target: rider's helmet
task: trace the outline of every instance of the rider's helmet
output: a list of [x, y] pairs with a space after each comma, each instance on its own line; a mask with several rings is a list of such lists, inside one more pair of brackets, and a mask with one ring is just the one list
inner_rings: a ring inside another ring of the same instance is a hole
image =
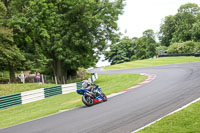
[[82, 84], [82, 88], [86, 89], [87, 88], [92, 84], [87, 80], [85, 80]]

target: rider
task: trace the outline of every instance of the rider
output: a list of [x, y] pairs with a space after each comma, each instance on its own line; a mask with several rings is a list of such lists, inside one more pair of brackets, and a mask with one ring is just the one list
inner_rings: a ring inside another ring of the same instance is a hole
[[95, 96], [98, 96], [99, 94], [100, 93], [96, 91], [96, 89], [98, 86], [93, 83], [92, 83], [87, 80], [85, 80], [82, 85], [82, 88], [89, 90], [87, 91], [93, 92]]

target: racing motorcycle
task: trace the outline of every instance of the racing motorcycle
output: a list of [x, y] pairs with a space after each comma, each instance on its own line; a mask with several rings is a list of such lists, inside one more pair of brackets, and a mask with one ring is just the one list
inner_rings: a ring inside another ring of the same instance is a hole
[[81, 95], [83, 95], [82, 98], [82, 102], [87, 106], [91, 106], [97, 103], [99, 103], [107, 101], [107, 99], [106, 95], [102, 92], [101, 88], [97, 85], [95, 85], [95, 84], [88, 81], [84, 81], [82, 85], [82, 88], [81, 89], [77, 89], [77, 93]]

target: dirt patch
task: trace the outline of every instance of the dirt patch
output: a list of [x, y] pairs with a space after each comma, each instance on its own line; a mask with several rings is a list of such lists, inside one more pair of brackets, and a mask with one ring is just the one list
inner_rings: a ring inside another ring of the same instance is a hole
[[81, 99], [77, 99], [73, 100], [67, 101], [63, 103], [61, 104], [63, 105], [73, 103], [81, 101]]

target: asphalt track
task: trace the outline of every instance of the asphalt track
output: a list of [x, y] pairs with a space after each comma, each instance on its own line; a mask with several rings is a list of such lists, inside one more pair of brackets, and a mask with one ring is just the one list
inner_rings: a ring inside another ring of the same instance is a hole
[[122, 74], [141, 73], [145, 73], [156, 74], [158, 77], [151, 82], [135, 89], [131, 90], [126, 93], [110, 98], [107, 102], [95, 105], [96, 106], [88, 107], [83, 106], [75, 109], [50, 116], [11, 127], [0, 130], [0, 133], [112, 133], [129, 133], [153, 121], [158, 119], [163, 116], [179, 108], [200, 97], [200, 62], [195, 63], [188, 63], [153, 67], [133, 69], [120, 70], [100, 71], [100, 69], [91, 70], [91, 72], [97, 72], [100, 74]]

